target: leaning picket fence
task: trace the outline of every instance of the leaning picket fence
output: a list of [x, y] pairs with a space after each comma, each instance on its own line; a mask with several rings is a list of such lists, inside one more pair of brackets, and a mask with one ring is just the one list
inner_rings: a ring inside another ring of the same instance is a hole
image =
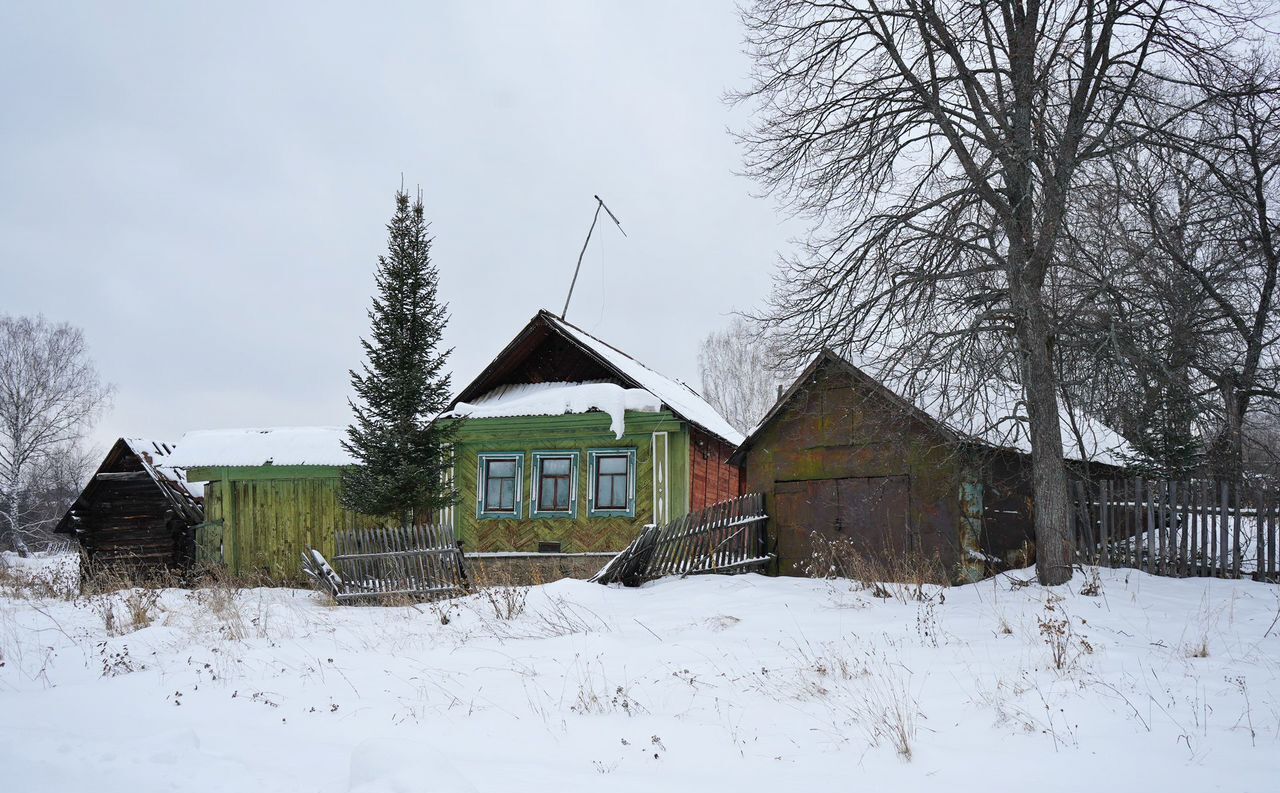
[[331, 562], [313, 548], [303, 553], [303, 571], [342, 604], [418, 598], [427, 599], [455, 596], [465, 592], [467, 585], [464, 557], [451, 526], [423, 526], [345, 530], [334, 532], [336, 552]]
[[662, 526], [650, 524], [644, 528], [639, 536], [590, 580], [603, 584], [620, 583], [631, 587], [665, 576], [707, 574], [729, 574], [764, 569], [772, 562], [773, 555], [768, 552], [765, 525], [767, 521], [762, 494], [748, 494], [686, 515]]
[[1077, 554], [1082, 563], [1118, 567], [1132, 567], [1158, 576], [1249, 578], [1280, 583], [1280, 559], [1277, 555], [1277, 544], [1280, 539], [1280, 494], [1254, 487], [1238, 487], [1206, 481], [1161, 481], [1141, 479], [1101, 481], [1091, 486], [1078, 482], [1073, 486]]

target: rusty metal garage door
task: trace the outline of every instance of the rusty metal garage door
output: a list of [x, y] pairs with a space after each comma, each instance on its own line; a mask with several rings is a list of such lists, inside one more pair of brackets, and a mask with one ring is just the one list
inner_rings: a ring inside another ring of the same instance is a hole
[[849, 540], [865, 553], [876, 555], [901, 553], [911, 549], [911, 534], [908, 523], [909, 503], [909, 477], [901, 475], [881, 477], [854, 477], [818, 480], [776, 482], [772, 519], [781, 574], [804, 574], [804, 564], [812, 555], [811, 535], [815, 534], [829, 540]]

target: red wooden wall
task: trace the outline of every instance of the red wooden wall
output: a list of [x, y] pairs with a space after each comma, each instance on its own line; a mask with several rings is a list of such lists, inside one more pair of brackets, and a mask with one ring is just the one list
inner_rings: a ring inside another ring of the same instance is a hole
[[741, 468], [728, 462], [728, 458], [734, 452], [735, 447], [696, 428], [691, 426], [691, 457], [690, 472], [691, 478], [690, 511], [700, 510], [715, 503], [736, 497], [741, 494]]

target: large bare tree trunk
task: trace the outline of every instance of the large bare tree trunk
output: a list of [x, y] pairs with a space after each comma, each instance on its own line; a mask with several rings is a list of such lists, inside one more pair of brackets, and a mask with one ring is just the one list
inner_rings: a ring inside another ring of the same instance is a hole
[[1052, 359], [1050, 322], [1039, 293], [1012, 279], [1011, 302], [1019, 317], [1017, 334], [1023, 390], [1027, 410], [1032, 462], [1037, 570], [1038, 581], [1046, 585], [1064, 584], [1072, 575], [1073, 540], [1070, 521], [1071, 508], [1067, 484], [1058, 395], [1057, 379]]

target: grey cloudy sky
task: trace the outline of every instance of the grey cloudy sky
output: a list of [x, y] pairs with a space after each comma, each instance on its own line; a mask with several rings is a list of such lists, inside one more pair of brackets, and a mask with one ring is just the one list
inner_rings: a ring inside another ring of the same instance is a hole
[[560, 309], [597, 191], [620, 216], [630, 237], [599, 227], [568, 318], [666, 373], [696, 384], [697, 342], [732, 312], [759, 303], [790, 229], [770, 202], [750, 196], [755, 185], [735, 174], [741, 154], [727, 131], [745, 117], [720, 101], [724, 91], [744, 84], [748, 66], [732, 1], [667, 3], [189, 3], [6, 3], [0, 21], [0, 313], [44, 315], [83, 326], [101, 373], [118, 387], [113, 408], [94, 433], [97, 444], [123, 434], [175, 439], [190, 428], [347, 423], [347, 370], [359, 362], [373, 272], [400, 179], [423, 188], [445, 295], [451, 305], [454, 384], [461, 387], [540, 308]]

